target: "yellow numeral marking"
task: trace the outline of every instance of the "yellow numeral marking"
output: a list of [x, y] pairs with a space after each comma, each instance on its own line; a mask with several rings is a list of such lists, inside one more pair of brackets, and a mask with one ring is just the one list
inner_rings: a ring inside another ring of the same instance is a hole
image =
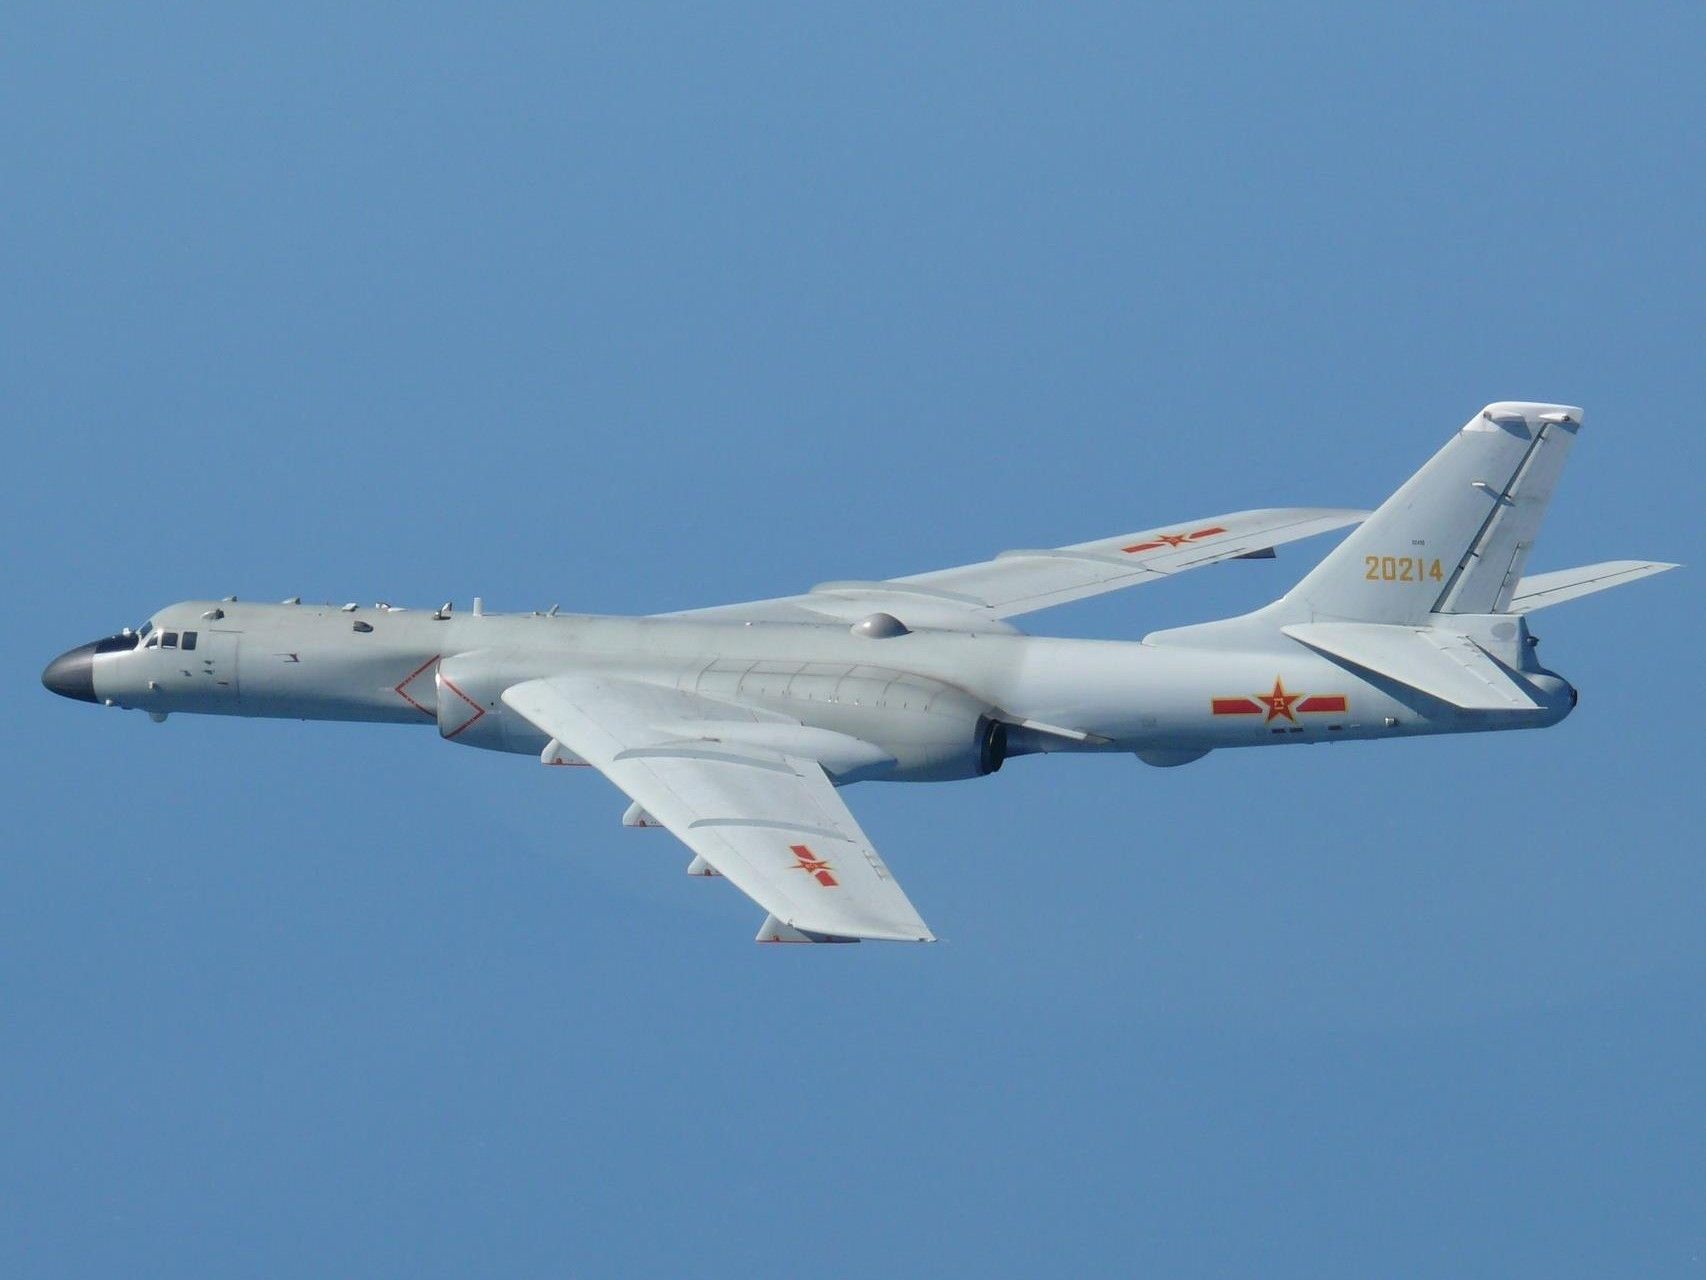
[[1419, 557], [1367, 555], [1365, 559], [1366, 570], [1365, 579], [1371, 581], [1404, 582], [1442, 581], [1444, 576], [1441, 561], [1437, 558], [1430, 561]]

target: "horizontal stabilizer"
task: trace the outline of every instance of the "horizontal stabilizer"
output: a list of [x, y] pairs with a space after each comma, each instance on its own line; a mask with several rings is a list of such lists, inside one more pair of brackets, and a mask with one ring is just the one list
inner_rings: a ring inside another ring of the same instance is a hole
[[1511, 613], [1525, 613], [1622, 585], [1678, 567], [1673, 563], [1619, 560], [1523, 577], [1516, 586], [1508, 607]]
[[787, 925], [773, 915], [768, 915], [754, 940], [763, 943], [857, 943], [859, 938], [833, 935], [800, 930]]
[[1541, 705], [1518, 680], [1467, 636], [1439, 629], [1368, 623], [1312, 623], [1283, 626], [1283, 633], [1320, 652], [1466, 710], [1504, 711], [1533, 710]]

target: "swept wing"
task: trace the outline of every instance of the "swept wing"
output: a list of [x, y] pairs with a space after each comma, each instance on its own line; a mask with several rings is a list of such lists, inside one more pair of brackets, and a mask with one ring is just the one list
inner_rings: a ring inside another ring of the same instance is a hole
[[886, 580], [824, 582], [805, 594], [691, 611], [673, 616], [752, 621], [855, 621], [877, 611], [895, 613], [911, 625], [956, 627], [1000, 626], [1000, 620], [1119, 589], [1156, 581], [1177, 573], [1234, 558], [1261, 557], [1276, 546], [1359, 522], [1369, 513], [1350, 509], [1290, 508], [1238, 512], [1056, 548], [1008, 550], [986, 561]]
[[758, 940], [819, 942], [869, 939], [932, 941], [929, 930], [841, 799], [813, 751], [847, 749], [837, 735], [680, 691], [619, 679], [559, 677], [522, 682], [503, 693], [505, 703], [624, 790], [652, 821], [668, 829], [706, 863], [770, 913]]

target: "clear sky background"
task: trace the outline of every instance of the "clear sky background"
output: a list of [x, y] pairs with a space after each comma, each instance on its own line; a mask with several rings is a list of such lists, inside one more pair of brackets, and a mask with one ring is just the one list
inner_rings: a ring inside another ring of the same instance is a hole
[[[1702, 841], [1699, 569], [1540, 614], [1541, 655], [1583, 690], [1577, 714], [1547, 733], [1225, 754], [1170, 772], [1125, 758], [1018, 760], [996, 778], [934, 787], [860, 786], [848, 799], [938, 934], [936, 947], [756, 948], [760, 912], [726, 885], [689, 879], [668, 836], [619, 829], [624, 799], [601, 779], [444, 744], [429, 730], [127, 715], [55, 700], [36, 681], [49, 658], [181, 598], [226, 595], [647, 613], [887, 575], [1259, 505], [1375, 505], [1486, 401], [1531, 397], [1589, 408], [1533, 568], [1629, 556], [1701, 562], [1706, 105], [1700, 6], [1217, 7], [558, 7], [8, 6], [0, 24], [0, 399], [4, 412], [4, 856], [0, 860], [0, 1275], [46, 1276], [1519, 1275], [1706, 1275], [1706, 860]], [[1329, 542], [1030, 618], [1031, 629], [1114, 638], [1244, 610], [1280, 594]]]

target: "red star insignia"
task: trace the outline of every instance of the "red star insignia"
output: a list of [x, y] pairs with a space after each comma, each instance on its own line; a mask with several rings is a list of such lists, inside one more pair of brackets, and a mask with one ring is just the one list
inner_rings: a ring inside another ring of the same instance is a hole
[[1262, 704], [1267, 711], [1266, 722], [1271, 722], [1278, 718], [1283, 717], [1293, 723], [1297, 722], [1291, 706], [1303, 696], [1285, 692], [1281, 678], [1277, 676], [1271, 693], [1256, 696], [1256, 700]]
[[825, 887], [838, 887], [838, 882], [831, 872], [831, 863], [816, 856], [809, 846], [801, 845], [794, 845], [789, 847], [796, 860], [794, 869], [803, 870]]
[[1171, 547], [1177, 547], [1183, 545], [1190, 540], [1190, 535], [1157, 535], [1157, 540]]

